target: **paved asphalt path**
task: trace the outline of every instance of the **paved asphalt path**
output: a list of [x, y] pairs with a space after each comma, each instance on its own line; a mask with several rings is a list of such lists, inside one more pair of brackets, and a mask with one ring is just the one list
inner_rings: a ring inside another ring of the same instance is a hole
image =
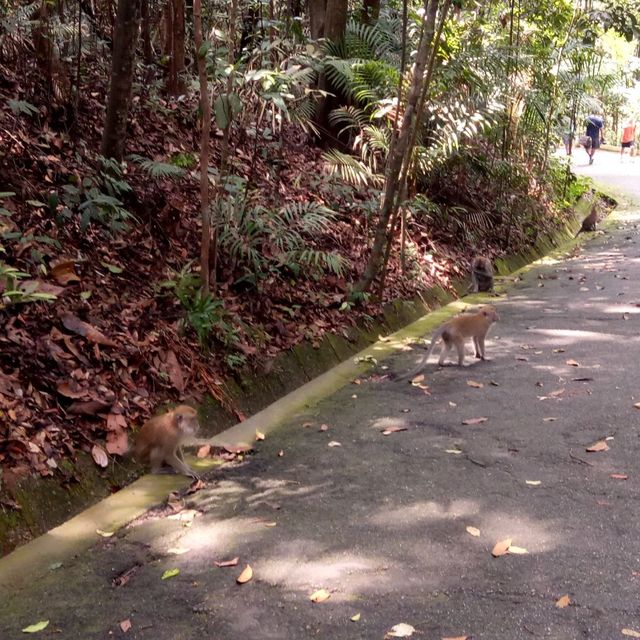
[[[425, 380], [431, 394], [391, 378], [414, 364], [420, 350], [406, 351], [380, 364], [371, 378], [349, 385], [270, 435], [246, 461], [211, 473], [206, 488], [188, 497], [183, 521], [153, 514], [106, 539], [97, 539], [96, 546], [0, 602], [0, 639], [26, 638], [21, 629], [42, 619], [51, 622], [37, 637], [86, 640], [124, 637], [149, 640], [216, 639], [380, 639], [399, 622], [413, 626], [420, 640], [472, 637], [477, 640], [581, 639], [608, 640], [640, 637], [640, 422], [638, 373], [640, 349], [640, 263], [636, 211], [631, 207], [607, 233], [597, 233], [563, 262], [545, 264], [525, 274], [497, 304], [501, 318], [487, 342], [489, 361], [462, 368], [429, 366]], [[598, 152], [593, 166], [575, 169], [618, 186], [640, 201], [640, 164], [620, 164], [617, 155]], [[524, 552], [491, 557], [494, 544], [508, 538]], [[235, 579], [247, 563], [253, 568], [253, 580], [239, 586]], [[331, 592], [327, 601], [313, 604], [308, 596], [320, 588]], [[238, 556], [239, 566], [220, 568], [213, 563]], [[604, 440], [609, 450], [590, 453], [585, 448]], [[162, 581], [163, 571], [175, 568], [180, 574]], [[488, 418], [480, 424], [464, 425], [463, 420]], [[389, 426], [408, 429], [383, 436]], [[113, 579], [128, 571], [119, 587]]]

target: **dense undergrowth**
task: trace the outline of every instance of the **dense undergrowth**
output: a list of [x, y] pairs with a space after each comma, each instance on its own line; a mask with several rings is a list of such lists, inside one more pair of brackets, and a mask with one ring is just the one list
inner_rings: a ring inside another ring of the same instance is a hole
[[[127, 152], [138, 156], [110, 169], [97, 157], [107, 89], [101, 74], [91, 75], [73, 120], [40, 93], [37, 73], [24, 75], [0, 66], [0, 172], [3, 287], [2, 325], [0, 329], [0, 479], [6, 487], [27, 474], [65, 475], [57, 463], [81, 447], [102, 461], [101, 448], [116, 455], [125, 451], [128, 433], [161, 403], [211, 394], [233, 412], [223, 391], [224, 377], [260, 366], [275, 355], [306, 339], [316, 344], [327, 331], [342, 333], [346, 327], [376, 315], [385, 301], [409, 297], [434, 284], [450, 289], [453, 280], [464, 276], [473, 250], [495, 256], [517, 251], [564, 222], [567, 205], [582, 187], [565, 179], [564, 169], [553, 164], [546, 182], [535, 181], [525, 164], [500, 161], [488, 142], [464, 147], [432, 173], [409, 217], [405, 255], [392, 251], [383, 300], [366, 299], [360, 306], [349, 302], [350, 285], [358, 278], [366, 260], [379, 193], [372, 189], [355, 188], [327, 175], [318, 151], [302, 131], [289, 124], [255, 156], [250, 139], [234, 139], [233, 171], [239, 178], [236, 206], [229, 206], [221, 233], [215, 296], [203, 299], [198, 293], [196, 264], [200, 229], [196, 159], [198, 143], [196, 96], [173, 101], [151, 91], [134, 101]], [[244, 194], [242, 179], [251, 174], [256, 187]], [[220, 154], [220, 137], [213, 135], [212, 154]], [[4, 506], [15, 506], [5, 494]]]

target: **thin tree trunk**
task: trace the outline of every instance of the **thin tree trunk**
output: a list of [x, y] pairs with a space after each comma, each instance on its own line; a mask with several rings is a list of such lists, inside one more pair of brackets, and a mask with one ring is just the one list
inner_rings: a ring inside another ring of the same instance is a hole
[[[371, 253], [364, 271], [360, 279], [354, 287], [354, 294], [364, 293], [369, 290], [382, 265], [389, 231], [389, 223], [393, 215], [397, 198], [398, 180], [405, 158], [411, 151], [409, 145], [416, 118], [416, 110], [422, 90], [430, 43], [426, 28], [423, 27], [414, 64], [413, 75], [407, 98], [407, 102], [399, 134], [395, 143], [390, 147], [385, 170], [385, 182], [383, 198]], [[437, 0], [424, 0], [425, 15], [429, 15], [430, 8], [433, 3], [437, 4]]]
[[208, 90], [208, 83], [206, 69], [206, 53], [203, 49], [202, 22], [202, 11], [201, 0], [193, 0], [194, 34], [200, 91], [200, 108], [202, 116], [202, 125], [200, 149], [200, 185], [202, 229], [200, 262], [203, 294], [210, 294], [209, 260], [211, 237], [211, 225], [208, 169], [209, 163], [209, 150], [211, 119], [211, 103]]
[[111, 79], [101, 149], [101, 154], [106, 157], [122, 160], [124, 152], [128, 114], [130, 102], [135, 62], [135, 53], [140, 21], [140, 0], [118, 0], [118, 7], [114, 35], [114, 41], [111, 71]]
[[149, 13], [149, 0], [142, 0], [141, 5], [141, 29], [142, 39], [143, 59], [146, 64], [153, 64], [153, 54], [151, 40], [151, 19]]

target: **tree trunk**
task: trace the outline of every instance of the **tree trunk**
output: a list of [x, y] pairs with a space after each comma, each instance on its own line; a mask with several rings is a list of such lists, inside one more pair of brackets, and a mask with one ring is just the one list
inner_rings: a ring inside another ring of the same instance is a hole
[[[383, 261], [389, 230], [389, 224], [396, 207], [400, 173], [406, 157], [411, 153], [410, 142], [417, 115], [416, 110], [422, 91], [426, 66], [430, 48], [430, 37], [425, 24], [422, 31], [415, 60], [412, 79], [409, 89], [401, 127], [395, 144], [390, 148], [385, 169], [385, 183], [382, 203], [374, 237], [374, 241], [369, 259], [361, 278], [354, 288], [354, 294], [362, 293], [368, 291], [379, 271]], [[428, 16], [433, 9], [433, 4], [437, 4], [437, 0], [424, 0], [425, 15]]]
[[361, 19], [363, 23], [371, 25], [375, 24], [378, 21], [380, 9], [380, 0], [363, 0], [363, 4], [361, 14]]
[[310, 31], [311, 39], [317, 40], [323, 37], [326, 11], [327, 7], [327, 0], [309, 0], [309, 11]]
[[121, 160], [124, 153], [127, 123], [135, 63], [135, 54], [140, 22], [140, 0], [118, 0], [118, 5], [114, 35], [114, 41], [111, 70], [111, 79], [101, 149], [101, 154], [106, 157]]
[[201, 0], [193, 0], [194, 36], [200, 91], [200, 108], [202, 116], [202, 126], [200, 148], [200, 186], [202, 227], [200, 261], [202, 285], [202, 291], [204, 295], [210, 294], [209, 258], [211, 239], [211, 223], [208, 168], [209, 164], [209, 150], [211, 119], [211, 104], [208, 89], [208, 82], [206, 70], [206, 54], [203, 50], [202, 23], [202, 11]]
[[169, 79], [167, 89], [170, 94], [176, 96], [184, 93], [186, 88], [182, 74], [184, 73], [185, 67], [185, 13], [184, 0], [171, 0], [166, 10], [171, 13], [171, 30], [170, 41], [171, 45], [170, 50]]
[[149, 0], [141, 0], [141, 14], [142, 18], [141, 23], [142, 45], [144, 62], [148, 65], [153, 63], [153, 53], [151, 41], [151, 19], [149, 13]]

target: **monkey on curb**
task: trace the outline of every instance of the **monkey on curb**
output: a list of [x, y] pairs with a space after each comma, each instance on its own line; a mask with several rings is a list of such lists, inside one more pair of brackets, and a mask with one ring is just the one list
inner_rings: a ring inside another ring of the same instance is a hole
[[444, 323], [433, 335], [429, 349], [416, 369], [401, 377], [400, 380], [412, 379], [424, 369], [433, 350], [438, 340], [442, 338], [443, 346], [438, 363], [442, 367], [446, 356], [454, 345], [458, 355], [458, 366], [464, 366], [464, 355], [465, 339], [473, 338], [475, 350], [475, 357], [485, 361], [485, 338], [492, 324], [500, 319], [494, 305], [484, 305], [475, 313], [464, 313]]
[[476, 293], [481, 292], [492, 292], [494, 287], [494, 281], [493, 268], [490, 260], [484, 256], [477, 255], [472, 259], [471, 266], [471, 284], [468, 291]]
[[596, 231], [596, 228], [598, 220], [598, 212], [597, 203], [594, 203], [591, 208], [590, 212], [584, 219], [581, 226], [574, 239], [578, 237], [581, 232], [589, 232]]
[[185, 463], [182, 451], [182, 443], [188, 437], [194, 436], [199, 431], [199, 424], [196, 410], [186, 405], [180, 405], [161, 415], [153, 417], [146, 421], [137, 436], [132, 451], [133, 456], [138, 463], [151, 465], [151, 472], [155, 474], [167, 472], [165, 463], [172, 467], [175, 472], [198, 479], [198, 475]]

